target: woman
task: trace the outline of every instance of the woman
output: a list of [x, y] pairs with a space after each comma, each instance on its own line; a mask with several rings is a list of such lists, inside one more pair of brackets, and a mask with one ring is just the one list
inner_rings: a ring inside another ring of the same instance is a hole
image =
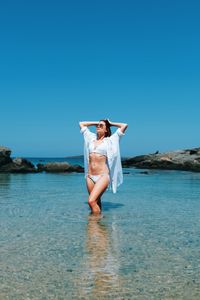
[[[78, 122], [81, 129], [80, 131], [84, 136], [84, 159], [85, 175], [88, 192], [89, 194], [88, 203], [91, 209], [92, 213], [97, 214], [101, 213], [101, 197], [104, 192], [108, 187], [110, 183], [114, 194], [116, 192], [117, 188], [123, 181], [121, 162], [120, 156], [119, 143], [120, 138], [124, 133], [128, 125], [125, 123], [115, 123], [105, 119], [103, 119], [98, 122]], [[92, 125], [96, 126], [96, 134], [91, 132], [87, 127]], [[114, 126], [118, 127], [115, 133], [111, 135], [111, 131], [109, 127]]]

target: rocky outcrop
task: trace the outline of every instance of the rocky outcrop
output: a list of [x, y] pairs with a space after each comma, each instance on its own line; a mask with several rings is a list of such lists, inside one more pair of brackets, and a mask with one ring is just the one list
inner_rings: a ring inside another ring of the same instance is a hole
[[9, 148], [0, 146], [0, 173], [36, 173], [45, 171], [46, 172], [62, 173], [65, 172], [84, 172], [84, 168], [78, 165], [70, 165], [69, 163], [65, 162], [56, 162], [44, 164], [38, 164], [36, 168], [31, 162], [24, 158], [17, 158], [13, 159], [10, 157], [11, 153], [11, 151]]
[[36, 173], [37, 171], [37, 170], [33, 164], [27, 160], [23, 158], [16, 158], [12, 160], [11, 161], [11, 162], [7, 164], [2, 165], [0, 168], [0, 172], [7, 173]]
[[35, 167], [32, 163], [25, 159], [21, 158], [17, 158], [13, 159], [10, 157], [11, 153], [11, 151], [10, 149], [6, 147], [0, 146], [0, 172], [3, 173], [30, 173], [37, 172], [36, 168]]
[[11, 150], [10, 149], [6, 147], [0, 146], [0, 167], [13, 161], [12, 160], [10, 157], [11, 153]]
[[129, 158], [122, 161], [122, 166], [125, 167], [134, 167], [146, 169], [152, 169], [175, 170], [180, 170], [200, 172], [200, 148], [192, 148], [194, 149], [179, 150], [170, 152], [160, 153], [158, 151], [154, 154], [142, 155]]
[[84, 172], [84, 168], [78, 165], [70, 165], [69, 163], [65, 162], [52, 162], [54, 163], [41, 164], [37, 164], [38, 171], [40, 172], [44, 171], [47, 172], [56, 173], [73, 172], [77, 172], [81, 173]]

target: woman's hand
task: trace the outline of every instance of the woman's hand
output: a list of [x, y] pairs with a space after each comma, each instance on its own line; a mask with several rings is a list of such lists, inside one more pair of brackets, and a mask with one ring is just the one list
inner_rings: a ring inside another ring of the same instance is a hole
[[106, 120], [109, 122], [110, 126], [115, 126], [121, 129], [122, 132], [124, 133], [124, 132], [128, 126], [128, 125], [129, 124], [125, 123], [112, 122], [108, 119]]

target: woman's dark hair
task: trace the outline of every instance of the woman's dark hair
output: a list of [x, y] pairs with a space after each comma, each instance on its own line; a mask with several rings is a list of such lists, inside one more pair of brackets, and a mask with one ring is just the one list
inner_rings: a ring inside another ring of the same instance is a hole
[[105, 133], [105, 137], [110, 137], [112, 133], [110, 127], [111, 127], [109, 121], [106, 119], [101, 119], [100, 121], [106, 122], [105, 123], [107, 132]]

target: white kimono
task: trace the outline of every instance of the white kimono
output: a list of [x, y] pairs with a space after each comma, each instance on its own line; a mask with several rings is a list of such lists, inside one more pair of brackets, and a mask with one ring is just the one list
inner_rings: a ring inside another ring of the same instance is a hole
[[[123, 133], [119, 128], [109, 137], [105, 137], [104, 140], [106, 141], [107, 145], [107, 164], [109, 169], [110, 179], [110, 189], [112, 189], [113, 193], [117, 193], [117, 188], [123, 181], [123, 175], [121, 162], [120, 149], [119, 145], [120, 139], [126, 133]], [[87, 177], [89, 160], [89, 146], [90, 142], [97, 139], [97, 134], [90, 131], [87, 126], [83, 126], [81, 130], [80, 131], [84, 136], [84, 166], [85, 178]]]

